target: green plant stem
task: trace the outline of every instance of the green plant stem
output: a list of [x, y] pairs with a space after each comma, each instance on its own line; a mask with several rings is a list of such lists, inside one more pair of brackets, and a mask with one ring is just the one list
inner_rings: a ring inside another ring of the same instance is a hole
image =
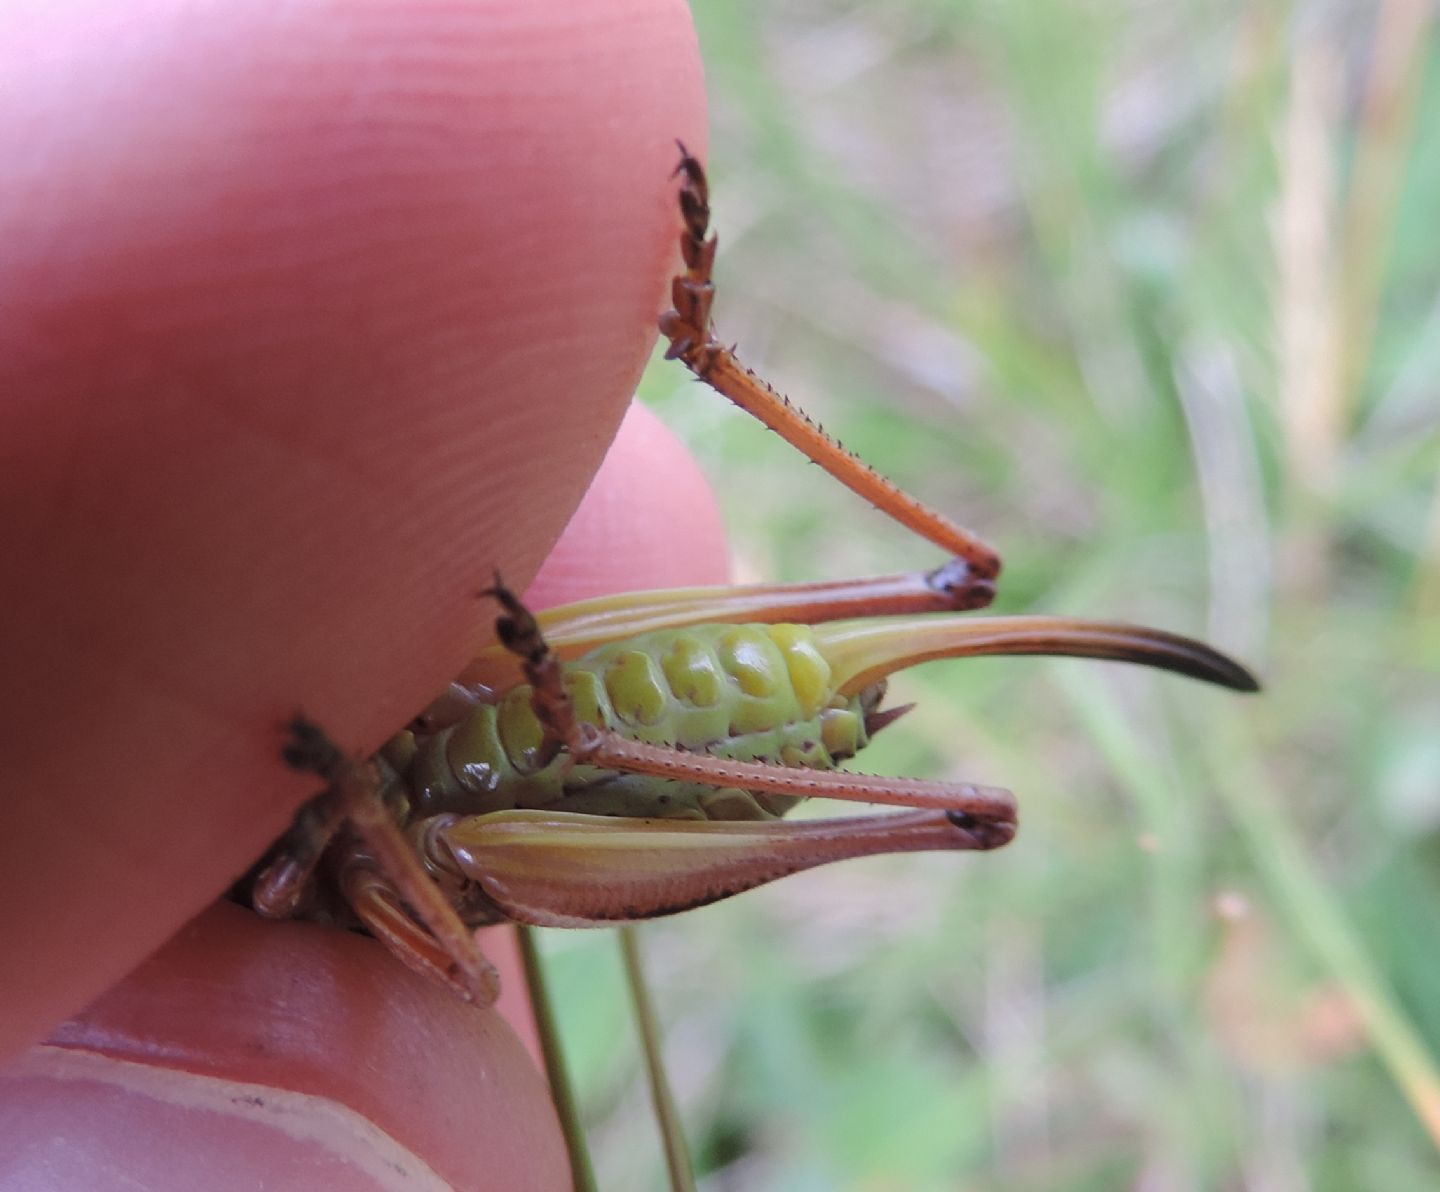
[[653, 1103], [663, 1139], [671, 1185], [674, 1192], [694, 1192], [695, 1186], [691, 1161], [678, 1111], [667, 1078], [662, 1051], [658, 1021], [644, 976], [636, 928], [627, 925], [619, 928], [618, 934], [628, 983], [636, 1015]]
[[545, 1070], [567, 1147], [575, 1192], [597, 1192], [597, 1186], [572, 1084], [564, 1061], [563, 1048], [533, 928], [519, 925], [517, 931], [530, 1002], [541, 1044]]

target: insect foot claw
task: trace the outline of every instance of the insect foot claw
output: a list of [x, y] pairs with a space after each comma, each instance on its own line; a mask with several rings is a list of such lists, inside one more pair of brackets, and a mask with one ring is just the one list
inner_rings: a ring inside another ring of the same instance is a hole
[[980, 574], [967, 560], [955, 558], [928, 574], [926, 578], [927, 586], [946, 595], [955, 611], [967, 611], [987, 607], [993, 602], [996, 592], [994, 577]]
[[495, 620], [496, 633], [502, 645], [532, 665], [538, 664], [548, 655], [548, 649], [535, 617], [517, 596], [505, 586], [497, 570], [494, 587], [481, 592], [482, 596], [494, 597], [501, 605], [505, 612]]
[[684, 174], [694, 180], [698, 169], [698, 161], [690, 152], [684, 142], [676, 138], [675, 143], [681, 155], [681, 159], [672, 173], [671, 178]]
[[491, 587], [481, 590], [477, 595], [482, 598], [494, 598], [507, 612], [513, 614], [525, 612], [523, 605], [513, 591], [505, 584], [501, 573], [497, 568], [494, 572], [494, 579]]
[[284, 727], [291, 739], [282, 749], [282, 757], [291, 768], [299, 771], [312, 772], [325, 776], [331, 775], [344, 757], [342, 751], [334, 744], [320, 727], [301, 714], [297, 712]]
[[951, 811], [946, 813], [950, 823], [960, 830], [973, 842], [970, 847], [983, 852], [1006, 846], [1015, 836], [1018, 824], [1013, 820], [1003, 820], [983, 819], [965, 811]]

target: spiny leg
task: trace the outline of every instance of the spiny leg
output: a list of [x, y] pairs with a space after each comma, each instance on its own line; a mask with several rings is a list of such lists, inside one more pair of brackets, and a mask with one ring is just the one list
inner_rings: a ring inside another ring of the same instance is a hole
[[787, 795], [893, 805], [944, 812], [952, 824], [972, 840], [968, 847], [981, 850], [1001, 847], [1013, 838], [1016, 826], [1016, 808], [1013, 793], [1003, 788], [861, 774], [853, 772], [812, 770], [693, 754], [633, 740], [589, 725], [581, 725], [581, 745], [575, 758], [585, 764], [660, 778]]
[[659, 327], [670, 343], [666, 358], [681, 360], [694, 374], [803, 452], [843, 484], [910, 529], [963, 561], [964, 567], [943, 569], [955, 609], [979, 608], [990, 603], [1001, 564], [998, 553], [978, 537], [909, 495], [856, 457], [774, 389], [739, 362], [733, 350], [723, 345], [713, 334], [710, 317], [714, 296], [713, 268], [718, 238], [710, 233], [708, 184], [701, 164], [680, 144], [682, 159], [675, 173], [683, 178], [679, 194], [684, 230], [679, 241], [687, 272], [672, 281], [672, 309], [661, 316]]
[[[499, 994], [498, 975], [482, 954], [472, 935], [431, 877], [384, 802], [372, 768], [342, 753], [316, 725], [297, 715], [288, 726], [292, 741], [284, 750], [285, 760], [295, 769], [317, 773], [329, 783], [323, 798], [333, 801], [333, 807], [363, 843], [384, 890], [392, 890], [428, 930], [430, 936], [408, 931], [398, 921], [381, 933], [405, 962], [423, 973], [438, 976], [468, 1000], [483, 1006], [491, 1005]], [[366, 918], [381, 918], [382, 903], [369, 896], [380, 888], [346, 890], [348, 895], [366, 894], [359, 903], [375, 913]], [[405, 949], [410, 941], [424, 941], [428, 956], [408, 956]], [[392, 908], [404, 918], [398, 905]]]

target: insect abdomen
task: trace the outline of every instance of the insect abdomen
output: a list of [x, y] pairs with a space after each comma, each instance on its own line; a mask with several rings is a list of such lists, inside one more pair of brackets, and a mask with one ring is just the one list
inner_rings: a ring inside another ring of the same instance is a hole
[[[834, 694], [830, 669], [807, 626], [711, 624], [647, 634], [605, 646], [565, 666], [565, 683], [581, 720], [641, 741], [734, 758], [828, 770], [855, 753], [867, 740], [859, 699]], [[728, 819], [766, 818], [784, 813], [796, 800], [650, 779], [579, 766], [566, 770], [563, 757], [538, 770], [533, 764], [544, 734], [532, 710], [529, 685], [509, 689], [498, 705], [479, 707], [464, 721], [423, 742], [412, 767], [415, 799], [424, 813], [446, 810], [475, 814], [514, 807], [548, 807], [615, 815]]]

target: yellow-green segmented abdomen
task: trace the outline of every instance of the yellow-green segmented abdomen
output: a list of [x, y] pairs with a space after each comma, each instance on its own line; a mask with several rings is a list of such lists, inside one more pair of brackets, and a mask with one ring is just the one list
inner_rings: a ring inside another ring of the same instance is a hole
[[[866, 739], [862, 697], [835, 695], [830, 669], [808, 626], [711, 624], [647, 634], [606, 645], [565, 666], [565, 683], [580, 719], [636, 740], [729, 758], [830, 770], [862, 748]], [[530, 705], [531, 687], [523, 684], [508, 691], [498, 705], [479, 707], [464, 721], [423, 741], [409, 769], [412, 797], [417, 815], [448, 811], [472, 815], [515, 807], [544, 807], [600, 814], [673, 818], [750, 819], [782, 815], [796, 800], [652, 779], [577, 765], [566, 772], [563, 757], [536, 771], [532, 762], [544, 736]]]

